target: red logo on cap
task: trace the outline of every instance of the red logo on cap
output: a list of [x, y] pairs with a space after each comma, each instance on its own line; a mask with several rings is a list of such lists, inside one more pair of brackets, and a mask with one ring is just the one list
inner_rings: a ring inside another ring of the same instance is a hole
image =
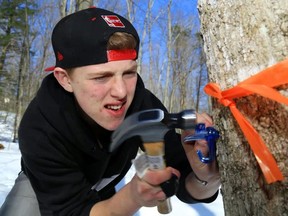
[[102, 15], [102, 17], [105, 21], [110, 27], [116, 27], [125, 28], [125, 26], [121, 21], [116, 15]]
[[64, 56], [58, 51], [57, 53], [57, 57], [58, 61], [62, 61], [64, 58]]

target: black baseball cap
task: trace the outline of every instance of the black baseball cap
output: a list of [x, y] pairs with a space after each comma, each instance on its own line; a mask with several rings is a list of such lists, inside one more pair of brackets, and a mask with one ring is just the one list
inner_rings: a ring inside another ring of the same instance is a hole
[[[47, 68], [44, 71], [53, 71], [55, 67], [70, 68], [103, 63], [116, 60], [125, 60], [127, 59], [136, 60], [138, 56], [139, 44], [139, 37], [137, 31], [129, 21], [123, 17], [113, 12], [100, 8], [93, 7], [73, 13], [60, 20], [56, 25], [52, 33], [52, 44], [56, 60], [55, 66]], [[120, 50], [107, 50], [107, 43], [111, 35], [116, 32], [125, 32], [134, 36], [137, 42], [136, 49]]]

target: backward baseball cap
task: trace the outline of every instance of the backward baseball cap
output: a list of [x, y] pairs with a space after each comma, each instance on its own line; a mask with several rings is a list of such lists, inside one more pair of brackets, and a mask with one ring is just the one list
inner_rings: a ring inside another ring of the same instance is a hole
[[[60, 20], [56, 25], [52, 33], [52, 44], [56, 60], [55, 66], [47, 68], [44, 71], [53, 71], [55, 67], [70, 68], [96, 64], [105, 63], [110, 61], [131, 59], [132, 60], [136, 60], [138, 56], [139, 44], [139, 37], [137, 31], [129, 21], [123, 17], [113, 12], [100, 8], [92, 7], [74, 13], [67, 16]], [[111, 35], [116, 32], [125, 32], [133, 35], [137, 43], [135, 49], [121, 50], [107, 50], [107, 43]]]

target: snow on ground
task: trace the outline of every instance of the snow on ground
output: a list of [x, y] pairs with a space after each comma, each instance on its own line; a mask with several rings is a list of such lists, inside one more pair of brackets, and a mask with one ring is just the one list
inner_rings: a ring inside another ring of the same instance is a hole
[[[4, 116], [7, 113], [0, 112], [0, 143], [6, 147], [0, 150], [0, 206], [2, 205], [8, 193], [14, 184], [14, 180], [15, 180], [20, 170], [20, 154], [18, 146], [18, 143], [11, 142], [12, 138], [12, 124], [13, 116], [11, 115], [8, 116], [7, 123], [4, 123]], [[172, 207], [172, 212], [166, 215], [177, 216], [225, 216], [224, 212], [222, 198], [220, 193], [217, 200], [210, 204], [198, 204], [190, 205], [180, 202], [174, 195], [171, 199]], [[156, 207], [150, 208], [143, 207], [134, 216], [159, 216], [163, 214], [158, 213]], [[121, 181], [117, 187], [119, 189], [127, 182], [131, 179], [135, 172], [133, 168], [131, 168], [126, 177]]]

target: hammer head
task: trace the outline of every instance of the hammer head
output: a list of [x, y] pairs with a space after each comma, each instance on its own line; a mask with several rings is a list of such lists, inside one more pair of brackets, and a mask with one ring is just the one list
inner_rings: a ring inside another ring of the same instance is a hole
[[113, 132], [112, 137], [112, 142], [110, 146], [110, 151], [112, 152], [117, 148], [127, 139], [134, 136], [140, 136], [143, 142], [149, 142], [160, 141], [164, 139], [164, 136], [169, 129], [166, 125], [161, 122], [164, 118], [164, 112], [159, 109], [150, 109], [152, 110], [147, 110], [135, 113], [125, 119], [121, 125]]
[[186, 110], [176, 114], [171, 114], [167, 113], [160, 109], [150, 109], [135, 113], [125, 119], [121, 125], [113, 132], [112, 137], [112, 142], [109, 148], [110, 152], [111, 152], [118, 148], [125, 140], [134, 136], [140, 136], [143, 142], [152, 142], [163, 141], [165, 135], [169, 129], [175, 128], [190, 129], [195, 128], [196, 122], [196, 114], [194, 110]]

